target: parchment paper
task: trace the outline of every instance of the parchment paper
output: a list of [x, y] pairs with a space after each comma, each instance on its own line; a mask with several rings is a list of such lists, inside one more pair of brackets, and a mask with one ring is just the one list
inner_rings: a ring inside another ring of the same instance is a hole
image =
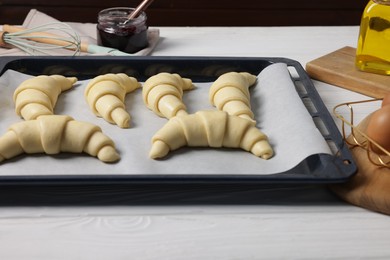
[[[65, 92], [60, 95], [55, 111], [56, 114], [67, 114], [78, 120], [91, 122], [100, 126], [105, 134], [113, 139], [122, 158], [118, 163], [110, 164], [103, 163], [96, 158], [83, 154], [63, 154], [52, 156], [43, 154], [23, 155], [0, 163], [0, 174], [5, 175], [96, 174], [207, 174], [251, 174], [256, 175], [282, 172], [290, 169], [310, 155], [320, 153], [331, 153], [329, 147], [314, 124], [312, 119], [297, 93], [285, 63], [271, 65], [264, 69], [258, 76], [257, 84], [251, 88], [251, 96], [252, 108], [256, 117], [258, 127], [268, 135], [271, 144], [275, 151], [275, 156], [268, 160], [264, 160], [240, 149], [184, 148], [171, 152], [164, 160], [153, 160], [148, 157], [152, 135], [166, 123], [167, 119], [158, 117], [143, 104], [141, 93], [141, 88], [127, 95], [125, 100], [127, 109], [132, 117], [132, 127], [128, 129], [122, 129], [94, 116], [84, 99], [83, 93], [88, 80], [78, 82], [73, 89]], [[22, 120], [15, 114], [12, 96], [15, 89], [21, 82], [31, 76], [8, 70], [0, 79], [0, 134], [4, 134], [9, 125]], [[190, 114], [199, 110], [216, 109], [209, 104], [208, 94], [210, 83], [195, 83], [196, 89], [184, 93], [184, 100]]]

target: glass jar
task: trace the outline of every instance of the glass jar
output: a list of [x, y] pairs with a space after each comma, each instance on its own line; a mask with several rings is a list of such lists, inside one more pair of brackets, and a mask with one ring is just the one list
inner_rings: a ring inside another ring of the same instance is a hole
[[356, 65], [359, 70], [386, 75], [390, 75], [390, 0], [370, 0], [366, 7], [362, 16], [358, 41], [356, 56]]
[[97, 34], [97, 41], [98, 45], [112, 48], [129, 53], [134, 53], [148, 46], [148, 42], [147, 35], [148, 27], [146, 22], [147, 18], [145, 12], [140, 13], [138, 16], [126, 22], [130, 13], [134, 11], [134, 8], [120, 7], [113, 7], [115, 8], [110, 8], [100, 11], [98, 15]]

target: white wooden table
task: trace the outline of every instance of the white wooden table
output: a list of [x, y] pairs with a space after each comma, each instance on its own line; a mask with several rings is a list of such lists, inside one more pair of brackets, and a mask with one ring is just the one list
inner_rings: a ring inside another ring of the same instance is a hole
[[[390, 217], [344, 203], [325, 188], [315, 187], [305, 187], [286, 190], [235, 190], [231, 193], [232, 201], [227, 191], [224, 198], [213, 198], [219, 203], [209, 204], [206, 197], [195, 203], [172, 205], [75, 206], [52, 206], [32, 205], [22, 206], [4, 205], [0, 207], [0, 259], [8, 260], [41, 259], [193, 259], [390, 259]], [[309, 61], [345, 46], [356, 46], [358, 27], [311, 27], [191, 28], [161, 27], [162, 40], [152, 55], [173, 56], [237, 56], [284, 57], [297, 60], [304, 66]], [[337, 104], [345, 101], [358, 100], [366, 97], [315, 80], [315, 85], [330, 111]], [[7, 196], [7, 191], [2, 190], [0, 196]]]

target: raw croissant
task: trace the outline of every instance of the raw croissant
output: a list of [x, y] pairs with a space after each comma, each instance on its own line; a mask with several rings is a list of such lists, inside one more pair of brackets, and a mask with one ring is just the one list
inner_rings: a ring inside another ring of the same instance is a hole
[[244, 118], [248, 119], [254, 122], [254, 116], [251, 110], [250, 99], [249, 87], [253, 85], [256, 81], [256, 76], [246, 72], [230, 72], [222, 75], [211, 85], [209, 92], [209, 96], [211, 104], [216, 106], [220, 110], [226, 111], [231, 115], [235, 115]]
[[6, 133], [0, 137], [0, 162], [23, 153], [36, 153], [57, 154], [61, 152], [66, 152], [79, 153], [84, 152], [92, 156], [97, 156], [102, 162], [114, 162], [120, 159], [118, 152], [116, 152], [114, 143], [110, 138], [103, 134], [99, 127], [90, 123], [78, 121], [69, 116], [63, 115], [43, 115], [34, 120], [24, 121], [11, 125]]
[[175, 150], [184, 146], [201, 146], [218, 147], [241, 148], [252, 153], [257, 156], [266, 159], [272, 157], [273, 151], [268, 141], [267, 136], [254, 126], [251, 121], [236, 116], [230, 115], [224, 111], [199, 111], [194, 114], [181, 115], [172, 118], [152, 137], [152, 146], [149, 156], [154, 159], [166, 156], [171, 150]]
[[130, 77], [123, 73], [114, 74], [110, 73], [110, 74], [101, 75], [96, 77], [89, 82], [85, 90], [84, 95], [88, 104], [95, 115], [99, 117], [103, 117], [106, 121], [117, 125], [122, 128], [130, 128], [130, 115], [125, 109], [124, 101], [126, 94], [131, 92], [141, 87], [140, 83], [134, 78]]
[[163, 72], [153, 76], [148, 79], [144, 84], [142, 93], [144, 102], [149, 109], [153, 111], [158, 115], [162, 117], [171, 118], [177, 115], [182, 113], [187, 115], [186, 107], [182, 101], [183, 91], [193, 89], [193, 85], [191, 80], [186, 78], [182, 78], [180, 75]]
[[26, 120], [36, 119], [39, 115], [52, 115], [59, 95], [64, 91], [70, 89], [77, 80], [77, 77], [65, 77], [61, 75], [53, 75], [49, 76], [41, 75], [36, 77], [28, 79], [21, 83], [16, 89], [13, 96], [13, 99], [15, 103], [15, 112]]

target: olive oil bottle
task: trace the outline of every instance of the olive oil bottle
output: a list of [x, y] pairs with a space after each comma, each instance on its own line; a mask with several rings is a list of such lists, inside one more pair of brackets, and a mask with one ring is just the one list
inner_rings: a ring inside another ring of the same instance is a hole
[[362, 16], [358, 41], [356, 56], [356, 64], [357, 68], [363, 71], [387, 75], [390, 75], [390, 0], [370, 0], [366, 7]]

